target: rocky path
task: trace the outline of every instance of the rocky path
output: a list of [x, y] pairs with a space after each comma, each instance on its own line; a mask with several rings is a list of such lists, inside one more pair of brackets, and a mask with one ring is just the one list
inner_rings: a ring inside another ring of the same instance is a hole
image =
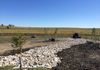
[[[22, 55], [22, 67], [24, 68], [28, 67], [29, 68], [38, 67], [42, 67], [51, 68], [56, 66], [57, 64], [57, 63], [61, 62], [60, 58], [58, 57], [57, 57], [56, 53], [63, 50], [64, 49], [69, 48], [73, 45], [81, 44], [86, 43], [87, 40], [85, 39], [79, 39], [65, 38], [67, 39], [63, 42], [59, 42], [58, 44], [58, 42], [54, 44], [51, 44], [47, 46], [37, 47], [39, 48], [30, 49], [30, 50], [23, 53], [22, 53], [21, 57]], [[18, 59], [19, 55], [20, 54], [15, 54], [17, 55], [2, 56], [0, 56], [0, 66], [14, 65], [17, 69], [19, 66], [19, 57]]]

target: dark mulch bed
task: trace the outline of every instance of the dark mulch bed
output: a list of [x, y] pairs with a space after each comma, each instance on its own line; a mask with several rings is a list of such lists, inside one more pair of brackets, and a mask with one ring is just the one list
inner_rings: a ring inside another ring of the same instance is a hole
[[100, 70], [100, 44], [98, 43], [87, 42], [87, 43], [79, 45], [72, 46], [72, 48], [66, 49], [65, 49], [62, 51], [57, 53], [58, 57], [62, 58], [61, 59], [61, 63], [60, 63], [54, 68], [52, 69], [55, 70]]

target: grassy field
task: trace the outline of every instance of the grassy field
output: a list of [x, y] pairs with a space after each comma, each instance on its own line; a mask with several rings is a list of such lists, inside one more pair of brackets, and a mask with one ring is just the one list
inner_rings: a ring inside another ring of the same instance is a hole
[[[19, 33], [25, 35], [27, 35], [26, 39], [27, 37], [27, 39], [31, 39], [29, 36], [35, 35], [40, 39], [52, 37], [62, 37], [60, 38], [65, 37], [71, 37], [73, 33], [78, 33], [84, 38], [91, 38], [92, 28], [35, 28], [21, 27], [13, 27], [8, 29], [5, 27], [0, 27], [0, 43], [6, 42], [10, 42], [10, 41], [12, 37], [13, 36]], [[100, 29], [99, 28], [95, 30], [97, 31], [94, 33], [96, 33], [96, 37], [99, 38], [100, 34]]]
[[[1, 34], [5, 35], [4, 34], [6, 35], [11, 34], [9, 35], [14, 34], [20, 33], [25, 34], [35, 34], [42, 35], [47, 34], [51, 35], [49, 34], [63, 35], [68, 35], [72, 34], [76, 32], [81, 34], [84, 35], [82, 34], [86, 35], [90, 35], [92, 31], [92, 29], [86, 28], [21, 28], [15, 27], [17, 28], [8, 28], [10, 29], [4, 28], [0, 28], [0, 34], [3, 35]], [[100, 29], [96, 29], [96, 34], [99, 35], [100, 33]]]
[[[92, 33], [92, 29], [90, 28], [24, 28], [26, 27], [21, 28], [17, 27], [15, 29], [15, 27], [7, 29], [6, 27], [0, 27], [0, 44], [3, 43], [10, 43], [11, 42], [11, 38], [14, 36], [16, 36], [16, 34], [21, 33], [19, 34], [23, 34], [27, 41], [29, 40], [30, 41], [31, 40], [33, 44], [31, 45], [36, 46], [38, 45], [36, 44], [41, 45], [41, 43], [37, 43], [34, 45], [33, 45], [35, 41], [42, 40], [46, 40], [48, 38], [53, 37], [57, 38], [55, 37], [59, 38], [58, 37], [64, 38], [62, 37], [66, 38], [64, 37], [72, 37], [73, 32], [74, 33], [78, 33], [82, 36], [80, 37], [87, 38], [91, 38], [92, 34], [90, 33]], [[96, 29], [96, 33], [95, 31], [96, 37], [99, 41], [100, 39], [100, 29]], [[12, 67], [8, 67], [10, 66], [6, 67], [3, 67], [5, 68], [1, 67], [0, 70], [12, 70]], [[42, 68], [36, 68], [32, 69], [28, 69], [31, 70], [48, 70], [50, 69]], [[32, 35], [35, 35], [37, 37], [35, 38], [31, 38]]]
[[[49, 34], [51, 34], [55, 32], [55, 28], [44, 28], [46, 29], [42, 28], [14, 28], [8, 29], [4, 28], [6, 29], [0, 29], [0, 33], [33, 33], [38, 34], [36, 33], [40, 34], [44, 34], [46, 32]], [[67, 34], [71, 33], [76, 32], [84, 34], [90, 34], [91, 33], [91, 29], [78, 29], [74, 28], [76, 29], [72, 28], [58, 28], [57, 33], [58, 34]], [[100, 31], [99, 29], [97, 32]]]
[[[0, 33], [28, 33], [41, 34], [45, 34], [45, 33], [49, 34], [53, 34], [55, 31], [57, 29], [56, 33], [59, 34], [71, 34], [75, 32], [77, 32], [81, 34], [91, 34], [91, 30], [93, 29], [89, 28], [28, 28], [29, 27], [25, 28], [26, 27], [20, 28], [22, 27], [18, 28], [20, 27], [12, 28], [8, 28], [10, 29], [5, 28], [1, 28], [0, 26]], [[100, 33], [100, 29], [96, 29], [96, 34], [99, 34]]]

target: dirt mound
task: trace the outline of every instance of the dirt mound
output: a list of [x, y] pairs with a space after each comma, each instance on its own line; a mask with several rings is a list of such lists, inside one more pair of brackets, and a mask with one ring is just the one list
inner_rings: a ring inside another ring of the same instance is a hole
[[72, 46], [72, 48], [66, 49], [65, 49], [62, 51], [57, 53], [57, 56], [61, 58], [61, 63], [57, 63], [59, 64], [54, 68], [52, 69], [55, 70], [100, 70], [100, 44], [98, 43], [87, 42], [87, 43], [79, 45]]

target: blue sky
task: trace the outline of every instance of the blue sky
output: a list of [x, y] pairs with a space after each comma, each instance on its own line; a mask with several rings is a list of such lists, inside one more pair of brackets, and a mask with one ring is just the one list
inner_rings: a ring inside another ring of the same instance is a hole
[[95, 27], [99, 28], [100, 26], [100, 0], [0, 0], [0, 24], [2, 24], [2, 23], [7, 25], [8, 24], [13, 24], [18, 26], [35, 27], [75, 27], [90, 28]]

